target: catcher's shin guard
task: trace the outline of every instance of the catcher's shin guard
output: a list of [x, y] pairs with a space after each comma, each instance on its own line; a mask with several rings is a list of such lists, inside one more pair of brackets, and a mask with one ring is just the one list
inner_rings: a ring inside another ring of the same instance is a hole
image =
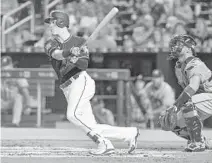
[[187, 130], [189, 134], [190, 138], [192, 142], [201, 142], [202, 140], [202, 133], [201, 135], [202, 127], [202, 123], [198, 115], [196, 110], [195, 109], [195, 105], [194, 107], [193, 103], [187, 103], [185, 107], [184, 107], [182, 111], [183, 111], [183, 116], [185, 120], [185, 125], [186, 123]]
[[185, 120], [185, 122], [190, 139], [190, 143], [191, 142], [188, 146], [189, 147], [189, 151], [196, 151], [201, 150], [201, 152], [204, 148], [203, 145], [204, 143], [201, 131], [202, 131], [202, 123], [198, 115], [196, 110], [195, 109], [195, 105], [194, 107], [193, 103], [187, 103], [185, 107], [184, 107], [182, 111], [183, 111], [183, 116]]

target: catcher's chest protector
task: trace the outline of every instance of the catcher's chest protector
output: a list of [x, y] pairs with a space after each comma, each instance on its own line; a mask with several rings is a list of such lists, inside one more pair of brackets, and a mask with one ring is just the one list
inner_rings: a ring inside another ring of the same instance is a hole
[[189, 80], [192, 76], [196, 75], [200, 76], [201, 80], [200, 86], [198, 91], [196, 92], [199, 93], [204, 93], [202, 92], [208, 93], [212, 93], [212, 73], [210, 69], [206, 66], [204, 62], [202, 62], [199, 58], [195, 57], [190, 57], [192, 58], [188, 58], [181, 66], [177, 61], [175, 68], [175, 73], [179, 84], [184, 88], [189, 84]]

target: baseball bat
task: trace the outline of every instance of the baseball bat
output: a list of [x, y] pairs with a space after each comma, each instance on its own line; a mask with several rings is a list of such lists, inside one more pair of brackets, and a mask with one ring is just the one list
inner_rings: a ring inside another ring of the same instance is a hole
[[119, 10], [117, 9], [119, 8], [113, 7], [110, 12], [106, 15], [96, 28], [86, 41], [83, 45], [87, 44], [89, 41], [94, 40], [97, 36], [100, 30], [107, 25], [107, 24], [118, 12]]

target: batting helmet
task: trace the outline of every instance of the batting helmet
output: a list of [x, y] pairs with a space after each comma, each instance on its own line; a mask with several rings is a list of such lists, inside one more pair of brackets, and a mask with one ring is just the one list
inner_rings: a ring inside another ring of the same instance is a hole
[[186, 46], [191, 49], [194, 55], [195, 55], [194, 47], [196, 46], [196, 42], [195, 41], [191, 36], [187, 35], [177, 35], [175, 36], [170, 40], [169, 45], [169, 49], [171, 53], [170, 53], [168, 58], [171, 59], [177, 58], [179, 57], [179, 53], [181, 52], [183, 47]]
[[1, 67], [3, 67], [13, 64], [12, 58], [9, 56], [3, 56], [1, 59]]
[[56, 25], [61, 28], [65, 27], [69, 27], [69, 18], [68, 14], [64, 13], [65, 12], [54, 10], [56, 11], [52, 11], [50, 14], [50, 17], [46, 18], [44, 21], [44, 22], [49, 24], [50, 22], [56, 20]]

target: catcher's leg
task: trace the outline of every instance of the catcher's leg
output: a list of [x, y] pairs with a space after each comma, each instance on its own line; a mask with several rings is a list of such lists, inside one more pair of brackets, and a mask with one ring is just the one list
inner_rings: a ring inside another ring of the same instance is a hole
[[196, 107], [196, 111], [197, 110], [200, 117], [202, 121], [203, 121], [211, 116], [212, 116], [212, 93], [200, 93], [202, 94], [197, 94], [193, 96], [192, 97], [192, 101]]
[[185, 104], [185, 105], [182, 109], [182, 115], [185, 121], [185, 124], [189, 135], [190, 141], [187, 146], [185, 150], [188, 151], [192, 152], [195, 151], [204, 151], [205, 149], [205, 145], [204, 140], [202, 136], [202, 123], [200, 118], [195, 109], [195, 105], [191, 102], [189, 102]]
[[[199, 93], [201, 94], [197, 94], [193, 96], [192, 97], [192, 102], [194, 103], [195, 107], [195, 108], [198, 112], [198, 114], [201, 120], [203, 121], [208, 118], [212, 116], [212, 93]], [[204, 137], [206, 148], [207, 149], [212, 149], [212, 140], [207, 139]]]

